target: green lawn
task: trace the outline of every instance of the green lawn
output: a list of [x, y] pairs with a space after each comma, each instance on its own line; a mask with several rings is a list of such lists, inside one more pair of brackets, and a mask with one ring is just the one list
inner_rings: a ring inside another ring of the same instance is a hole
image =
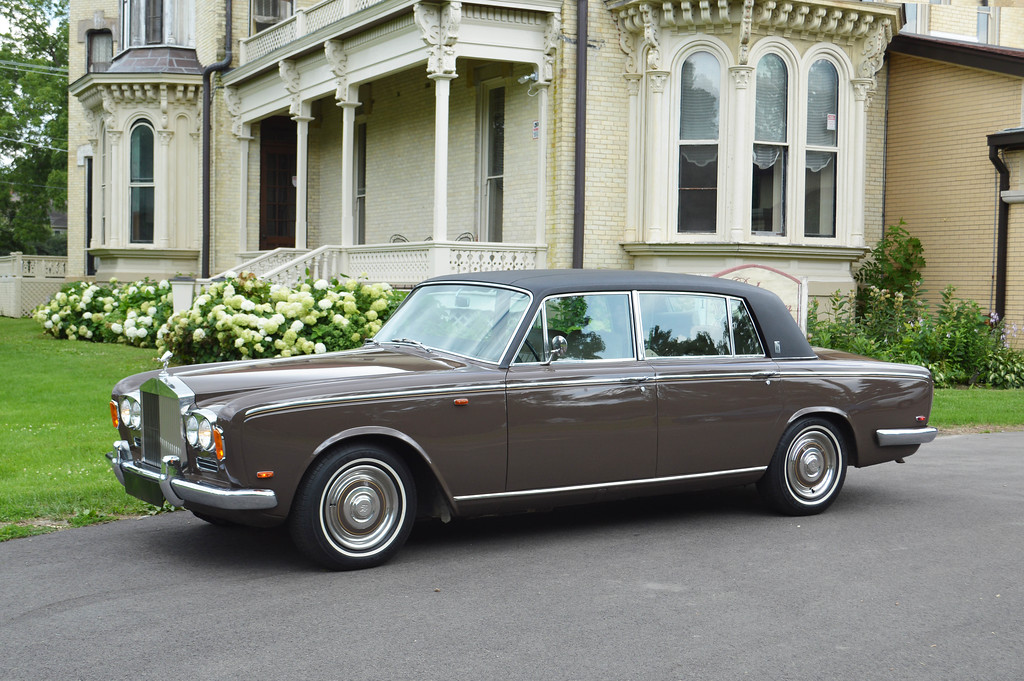
[[980, 388], [970, 389], [941, 389], [935, 391], [930, 424], [942, 429], [966, 428], [977, 431], [1011, 429], [1024, 429], [1024, 390], [996, 390]]
[[[59, 527], [91, 524], [124, 515], [135, 515], [153, 512], [154, 508], [127, 495], [114, 477], [104, 456], [117, 436], [109, 415], [110, 388], [123, 376], [157, 367], [154, 350], [117, 345], [57, 340], [44, 334], [33, 320], [0, 318], [0, 411], [4, 420], [0, 435], [0, 541], [50, 531]], [[990, 430], [1024, 428], [1024, 390], [948, 389], [936, 391], [931, 423], [941, 429]]]
[[55, 526], [88, 524], [120, 515], [147, 513], [153, 508], [127, 495], [114, 477], [104, 455], [117, 437], [109, 412], [110, 388], [123, 376], [156, 367], [155, 350], [116, 345], [57, 340], [42, 333], [41, 326], [29, 319], [0, 318], [0, 410], [4, 424], [0, 432], [0, 540], [48, 531]]

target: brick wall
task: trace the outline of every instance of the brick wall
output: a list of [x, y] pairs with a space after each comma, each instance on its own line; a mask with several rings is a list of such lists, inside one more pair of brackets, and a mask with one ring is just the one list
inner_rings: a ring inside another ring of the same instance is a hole
[[888, 63], [876, 74], [877, 88], [871, 99], [866, 111], [867, 126], [866, 137], [864, 217], [865, 243], [871, 248], [882, 236], [886, 218], [884, 214], [885, 170], [885, 134], [886, 112], [886, 93], [888, 86]]
[[887, 158], [886, 222], [894, 223], [903, 218], [912, 234], [922, 239], [927, 266], [924, 271], [924, 285], [930, 299], [935, 302], [948, 284], [956, 285], [959, 297], [976, 299], [986, 309], [991, 303], [995, 220], [996, 172], [988, 158], [986, 135], [1021, 123], [1021, 79], [895, 54], [890, 57], [889, 120]]

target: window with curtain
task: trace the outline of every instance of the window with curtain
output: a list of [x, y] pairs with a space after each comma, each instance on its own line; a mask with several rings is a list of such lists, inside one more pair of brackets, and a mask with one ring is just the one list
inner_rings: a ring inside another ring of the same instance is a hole
[[696, 52], [684, 61], [681, 74], [680, 130], [679, 153], [677, 233], [715, 233], [717, 224], [719, 147], [719, 129], [721, 98], [721, 69], [718, 59], [708, 52]]
[[124, 47], [142, 47], [148, 45], [170, 45], [184, 47], [194, 47], [194, 0], [121, 0], [122, 43]]
[[805, 201], [804, 234], [809, 237], [834, 237], [836, 233], [836, 202], [839, 116], [838, 73], [835, 66], [827, 60], [817, 60], [811, 66], [808, 74], [807, 131], [805, 162]]
[[754, 233], [785, 235], [785, 183], [789, 147], [788, 138], [788, 74], [785, 63], [777, 54], [767, 54], [759, 62], [756, 69], [755, 102], [755, 135], [753, 149], [753, 171], [751, 228]]
[[130, 176], [129, 181], [130, 203], [130, 239], [132, 243], [153, 243], [154, 233], [155, 199], [154, 170], [154, 130], [147, 122], [140, 122], [133, 127], [130, 137]]
[[87, 32], [86, 36], [87, 42], [87, 72], [103, 72], [108, 70], [113, 56], [113, 44], [111, 31], [107, 30], [97, 30]]

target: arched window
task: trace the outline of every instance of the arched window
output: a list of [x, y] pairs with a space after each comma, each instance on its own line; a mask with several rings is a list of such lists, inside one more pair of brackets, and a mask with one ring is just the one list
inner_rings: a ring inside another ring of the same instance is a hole
[[130, 137], [130, 176], [129, 180], [130, 200], [130, 242], [135, 243], [153, 243], [154, 233], [155, 199], [154, 170], [154, 130], [147, 122], [139, 122], [133, 127]]
[[805, 176], [805, 205], [804, 234], [809, 237], [834, 237], [836, 233], [836, 200], [839, 120], [838, 73], [834, 65], [826, 60], [818, 60], [811, 65], [808, 76], [807, 125]]
[[753, 149], [753, 175], [751, 229], [755, 233], [779, 235], [785, 235], [785, 186], [788, 152], [788, 73], [783, 59], [776, 54], [767, 54], [760, 61], [756, 69], [755, 134]]
[[695, 52], [684, 61], [681, 76], [677, 232], [682, 233], [716, 232], [721, 94], [721, 67], [716, 57], [707, 52]]

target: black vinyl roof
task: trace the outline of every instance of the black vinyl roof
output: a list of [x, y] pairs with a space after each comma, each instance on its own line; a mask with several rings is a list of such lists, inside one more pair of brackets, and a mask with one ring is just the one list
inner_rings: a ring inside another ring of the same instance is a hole
[[733, 296], [746, 300], [766, 341], [766, 351], [770, 357], [784, 359], [816, 357], [805, 336], [779, 297], [771, 291], [728, 279], [692, 275], [645, 271], [572, 269], [568, 270], [519, 270], [446, 275], [426, 280], [421, 285], [448, 282], [457, 282], [493, 284], [515, 287], [531, 291], [536, 302], [552, 295], [578, 292], [621, 291], [663, 291], [708, 293]]

